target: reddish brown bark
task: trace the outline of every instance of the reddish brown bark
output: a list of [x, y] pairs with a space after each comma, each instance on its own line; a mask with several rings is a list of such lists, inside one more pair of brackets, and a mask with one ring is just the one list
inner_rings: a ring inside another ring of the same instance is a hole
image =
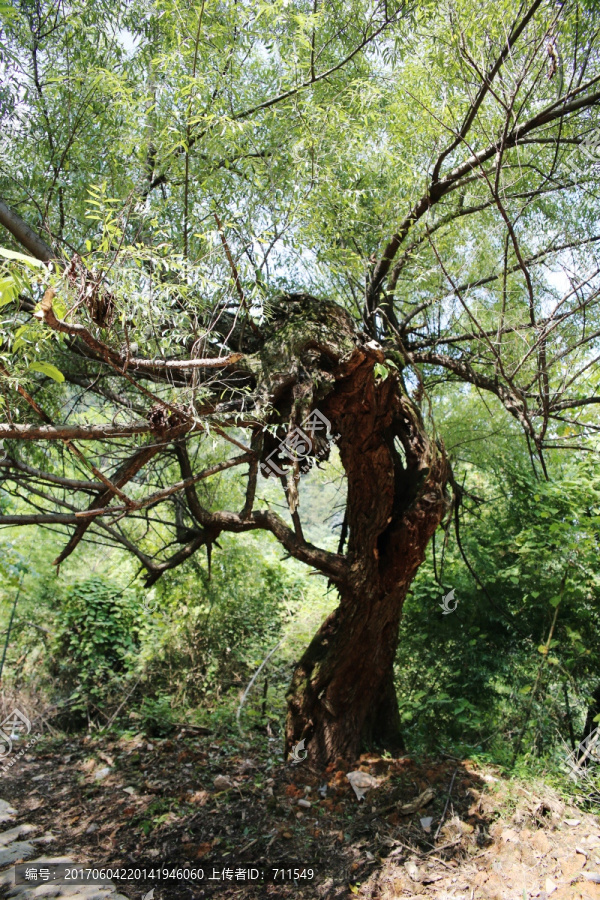
[[419, 412], [404, 392], [395, 374], [380, 382], [373, 377], [373, 360], [368, 358], [346, 378], [337, 383], [323, 409], [341, 435], [338, 446], [348, 481], [348, 577], [337, 585], [341, 603], [320, 628], [296, 667], [288, 695], [287, 750], [303, 738], [311, 761], [324, 765], [337, 757], [355, 759], [363, 746], [373, 741], [394, 752], [402, 748], [398, 710], [393, 683], [393, 670], [402, 607], [412, 579], [423, 560], [428, 543], [448, 507], [445, 486], [450, 471], [442, 448], [428, 437]]

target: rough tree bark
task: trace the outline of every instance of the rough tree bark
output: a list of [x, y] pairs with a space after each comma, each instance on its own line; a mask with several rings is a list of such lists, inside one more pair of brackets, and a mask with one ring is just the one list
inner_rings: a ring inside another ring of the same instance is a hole
[[[449, 504], [445, 488], [450, 472], [442, 445], [428, 435], [420, 412], [405, 391], [400, 373], [392, 370], [384, 380], [375, 376], [375, 364], [384, 360], [383, 350], [356, 329], [349, 315], [334, 304], [304, 298], [302, 303], [289, 305], [284, 324], [269, 341], [270, 353], [262, 354], [263, 372], [269, 371], [273, 406], [294, 425], [305, 410], [317, 408], [331, 421], [333, 430], [339, 433], [338, 447], [347, 478], [347, 509], [348, 543], [344, 575], [334, 581], [341, 601], [316, 634], [295, 669], [288, 696], [286, 750], [303, 738], [311, 761], [321, 765], [337, 758], [355, 759], [362, 746], [373, 742], [393, 752], [402, 750], [399, 715], [393, 680], [393, 668], [402, 606], [425, 551]], [[277, 365], [273, 366], [273, 347], [277, 347]]]

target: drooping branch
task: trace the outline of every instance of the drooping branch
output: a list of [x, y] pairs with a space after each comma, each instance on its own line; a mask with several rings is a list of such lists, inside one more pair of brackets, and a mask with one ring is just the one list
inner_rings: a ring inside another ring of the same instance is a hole
[[[160, 444], [152, 444], [139, 450], [126, 460], [112, 476], [111, 481], [114, 486], [113, 490], [105, 490], [97, 496], [88, 508], [88, 512], [103, 509], [110, 501], [116, 492], [114, 488], [121, 489], [157, 454], [160, 448]], [[83, 538], [91, 520], [78, 525], [67, 545], [54, 562], [57, 566], [68, 557]], [[181, 434], [183, 430], [180, 426], [172, 432], [174, 437]]]
[[442, 367], [457, 375], [461, 380], [472, 384], [496, 395], [510, 414], [514, 416], [529, 436], [535, 439], [535, 433], [528, 414], [525, 399], [518, 389], [510, 389], [496, 379], [484, 375], [473, 368], [467, 360], [454, 358], [442, 353], [429, 351], [423, 351], [406, 354], [412, 363], [424, 363]]

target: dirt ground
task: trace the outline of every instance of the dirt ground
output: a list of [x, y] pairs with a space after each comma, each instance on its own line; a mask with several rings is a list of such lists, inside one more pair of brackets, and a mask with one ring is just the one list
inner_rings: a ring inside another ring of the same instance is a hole
[[[565, 806], [550, 789], [509, 782], [467, 760], [416, 761], [363, 755], [353, 768], [373, 776], [378, 782], [360, 803], [346, 775], [349, 767], [341, 762], [323, 774], [312, 770], [308, 762], [273, 766], [265, 752], [210, 735], [186, 730], [170, 739], [150, 740], [143, 735], [117, 739], [59, 738], [42, 740], [1, 777], [0, 797], [17, 808], [17, 822], [32, 824], [51, 856], [67, 856], [94, 867], [201, 867], [217, 881], [119, 882], [119, 891], [133, 900], [155, 887], [153, 900], [219, 897], [230, 898], [430, 898], [434, 900], [600, 900], [600, 818]], [[237, 865], [299, 869], [299, 877], [287, 883], [250, 884], [220, 876]]]

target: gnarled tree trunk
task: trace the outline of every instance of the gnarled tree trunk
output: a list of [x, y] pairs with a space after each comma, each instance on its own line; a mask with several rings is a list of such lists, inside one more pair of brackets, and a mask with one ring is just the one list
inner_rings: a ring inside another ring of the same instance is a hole
[[319, 407], [340, 434], [338, 446], [347, 477], [348, 575], [336, 585], [340, 596], [339, 607], [325, 620], [296, 667], [288, 695], [286, 750], [303, 738], [310, 759], [320, 765], [339, 757], [356, 758], [362, 746], [373, 742], [395, 753], [402, 750], [399, 715], [393, 680], [393, 670], [402, 607], [413, 577], [424, 558], [426, 547], [447, 508], [446, 483], [450, 472], [442, 447], [428, 437], [420, 413], [401, 387], [401, 379], [393, 372], [383, 381], [374, 377], [375, 358], [368, 354], [350, 374], [336, 381], [334, 388]]
[[309, 412], [319, 410], [339, 434], [338, 447], [347, 478], [347, 555], [321, 552], [305, 541], [297, 508], [299, 467], [278, 457], [282, 435], [261, 434], [263, 473], [268, 477], [271, 464], [278, 478], [283, 475], [295, 530], [294, 541], [301, 545], [303, 558], [329, 576], [339, 593], [340, 604], [322, 625], [296, 667], [288, 695], [286, 751], [303, 738], [311, 761], [322, 765], [338, 757], [355, 758], [364, 742], [374, 742], [395, 752], [402, 748], [398, 707], [394, 689], [393, 668], [403, 603], [429, 541], [447, 509], [446, 483], [450, 472], [442, 445], [429, 437], [418, 408], [405, 392], [401, 372], [388, 365], [386, 378], [378, 377], [375, 364], [385, 362], [384, 350], [359, 330], [350, 315], [337, 304], [303, 295], [288, 295], [274, 306], [266, 337], [259, 350], [243, 364], [259, 400], [270, 410], [270, 420], [288, 429], [289, 436]]

